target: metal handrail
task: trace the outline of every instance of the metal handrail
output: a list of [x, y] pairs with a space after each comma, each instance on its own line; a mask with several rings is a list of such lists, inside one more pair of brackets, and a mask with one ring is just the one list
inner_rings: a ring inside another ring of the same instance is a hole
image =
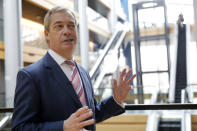
[[11, 112], [9, 113], [13, 112], [13, 108], [6, 108], [2, 107], [1, 109], [0, 107], [0, 113], [6, 113]]
[[[192, 109], [190, 110], [196, 110], [197, 108], [197, 104], [179, 104], [181, 103], [177, 104], [176, 103], [172, 104], [150, 104], [152, 105], [144, 104], [126, 104], [125, 107], [126, 110], [175, 110], [179, 109], [186, 110]], [[0, 108], [0, 113], [13, 112], [13, 108]]]
[[125, 109], [128, 110], [196, 110], [197, 108], [197, 104], [179, 104], [181, 103], [177, 104], [176, 103], [172, 104], [154, 104], [150, 105], [146, 104], [138, 104], [134, 105], [130, 104], [125, 105]]
[[120, 31], [116, 30], [118, 31], [115, 31], [115, 34], [114, 32], [111, 38], [106, 45], [103, 52], [99, 57], [92, 69], [91, 68], [89, 75], [90, 73], [90, 78], [93, 79], [93, 78], [96, 73], [96, 72], [98, 69], [100, 65], [104, 59], [104, 58], [107, 54], [113, 43], [113, 41], [117, 35]]

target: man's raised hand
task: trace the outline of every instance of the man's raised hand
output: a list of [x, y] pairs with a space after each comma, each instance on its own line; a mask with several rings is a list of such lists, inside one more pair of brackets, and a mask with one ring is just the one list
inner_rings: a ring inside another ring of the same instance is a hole
[[118, 81], [114, 79], [113, 88], [113, 92], [114, 98], [117, 102], [121, 104], [126, 98], [129, 92], [129, 91], [133, 89], [134, 88], [130, 86], [130, 84], [136, 76], [136, 74], [134, 74], [130, 79], [129, 75], [130, 76], [132, 72], [131, 68], [127, 73], [125, 68], [121, 73], [121, 74]]

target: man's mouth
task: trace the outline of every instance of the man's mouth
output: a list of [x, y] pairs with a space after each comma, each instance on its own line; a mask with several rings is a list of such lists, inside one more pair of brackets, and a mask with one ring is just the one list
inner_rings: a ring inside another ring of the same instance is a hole
[[72, 42], [74, 40], [72, 39], [67, 39], [62, 42]]

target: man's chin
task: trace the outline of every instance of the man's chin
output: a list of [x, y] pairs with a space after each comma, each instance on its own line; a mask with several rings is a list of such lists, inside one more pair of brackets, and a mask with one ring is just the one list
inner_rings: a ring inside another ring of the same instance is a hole
[[70, 54], [71, 52], [72, 54], [75, 48], [75, 46], [71, 45], [66, 45], [62, 46], [61, 50], [64, 52], [68, 52]]
[[72, 41], [72, 43], [70, 42], [71, 43], [67, 42], [63, 42], [62, 47], [67, 48], [74, 48], [75, 44], [74, 45]]

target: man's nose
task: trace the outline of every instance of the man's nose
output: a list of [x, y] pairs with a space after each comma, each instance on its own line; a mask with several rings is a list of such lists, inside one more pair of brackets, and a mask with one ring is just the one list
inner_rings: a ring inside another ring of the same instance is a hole
[[71, 34], [71, 30], [67, 27], [65, 26], [63, 29], [63, 34], [66, 35], [70, 35]]

